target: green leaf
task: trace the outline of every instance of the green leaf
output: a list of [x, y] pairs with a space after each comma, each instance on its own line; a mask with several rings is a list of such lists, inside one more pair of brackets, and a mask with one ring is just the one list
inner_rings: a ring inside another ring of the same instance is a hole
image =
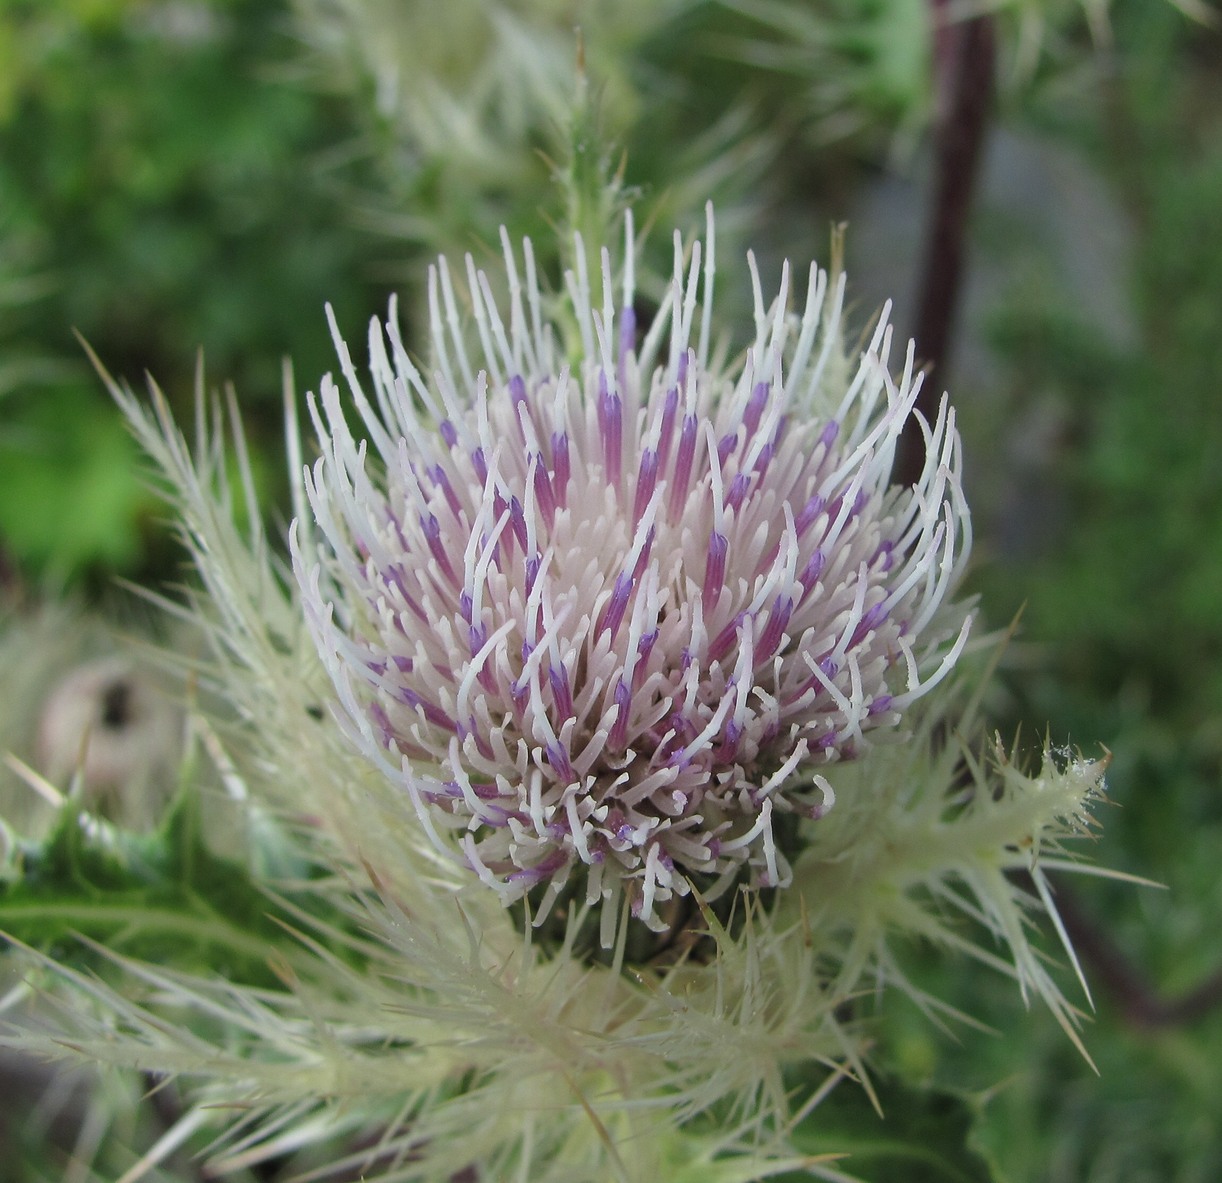
[[[19, 877], [0, 888], [0, 931], [71, 966], [98, 965], [99, 955], [79, 938], [84, 937], [116, 953], [193, 972], [212, 972], [234, 982], [273, 987], [279, 982], [267, 961], [274, 949], [291, 958], [297, 945], [271, 914], [275, 909], [266, 889], [242, 863], [214, 854], [203, 841], [198, 822], [199, 800], [192, 786], [181, 790], [158, 831], [150, 835], [132, 834], [102, 822], [69, 803], [45, 843], [23, 847], [18, 858]], [[320, 913], [320, 899], [307, 892], [298, 892], [291, 901], [308, 912]]]

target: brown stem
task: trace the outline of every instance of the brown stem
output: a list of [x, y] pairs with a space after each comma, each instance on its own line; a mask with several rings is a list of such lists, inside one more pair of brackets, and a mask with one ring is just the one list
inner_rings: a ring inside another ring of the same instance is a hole
[[[988, 15], [956, 22], [948, 18], [946, 0], [933, 0], [935, 27], [935, 60], [942, 84], [936, 128], [932, 206], [926, 234], [914, 336], [918, 359], [928, 371], [916, 407], [931, 422], [936, 414], [941, 379], [950, 344], [954, 315], [962, 279], [964, 248], [973, 195], [993, 97], [996, 53], [993, 21]], [[924, 463], [924, 437], [912, 422], [900, 443], [895, 480], [909, 486], [919, 479]]]

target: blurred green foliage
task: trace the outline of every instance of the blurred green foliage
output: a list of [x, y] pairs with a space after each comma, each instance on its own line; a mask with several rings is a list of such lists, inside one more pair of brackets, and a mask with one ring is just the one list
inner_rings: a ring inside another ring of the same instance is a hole
[[72, 330], [96, 348], [108, 368], [138, 384], [147, 370], [188, 414], [196, 349], [205, 355], [209, 372], [238, 385], [257, 436], [278, 438], [281, 358], [289, 355], [310, 384], [333, 363], [322, 303], [335, 300], [347, 328], [376, 305], [367, 277], [379, 244], [352, 226], [325, 158], [343, 144], [349, 125], [338, 103], [285, 80], [297, 50], [283, 5], [246, 0], [176, 5], [139, 0], [87, 0], [49, 5], [32, 0], [0, 6], [0, 244], [0, 298], [7, 273], [12, 294], [0, 325], [0, 355], [40, 359], [45, 366], [28, 381], [7, 384], [0, 422], [0, 542], [23, 569], [59, 581], [91, 573], [140, 573], [155, 506], [143, 492], [137, 461]]

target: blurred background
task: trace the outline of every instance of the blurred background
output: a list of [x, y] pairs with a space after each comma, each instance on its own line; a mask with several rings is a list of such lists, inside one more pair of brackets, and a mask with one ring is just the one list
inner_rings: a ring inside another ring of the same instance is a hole
[[[1022, 1014], [1007, 982], [931, 959], [924, 970], [940, 991], [1008, 1037], [941, 1031], [899, 1007], [880, 1034], [880, 1063], [903, 1086], [959, 1096], [971, 1155], [906, 1167], [902, 1178], [1088, 1182], [1222, 1179], [1222, 462], [1222, 39], [1207, 10], [1145, 0], [997, 0], [972, 7], [929, 0], [607, 0], [451, 0], [445, 5], [374, 0], [2, 0], [0, 21], [0, 746], [20, 749], [32, 724], [26, 691], [103, 648], [89, 638], [132, 617], [122, 580], [164, 588], [182, 578], [181, 559], [137, 452], [80, 342], [134, 387], [153, 377], [183, 422], [191, 421], [196, 383], [237, 389], [268, 522], [280, 530], [289, 514], [282, 425], [284, 358], [302, 392], [335, 364], [322, 306], [329, 300], [358, 358], [365, 324], [398, 291], [408, 340], [422, 342], [423, 266], [436, 252], [498, 254], [498, 226], [533, 235], [554, 275], [550, 224], [573, 221], [597, 235], [625, 201], [653, 231], [642, 265], [646, 298], [669, 268], [671, 227], [700, 228], [706, 199], [716, 202], [723, 323], [747, 305], [742, 256], [753, 245], [770, 286], [783, 259], [827, 261], [833, 226], [845, 223], [850, 298], [862, 328], [886, 298], [961, 414], [978, 541], [972, 581], [993, 627], [1023, 615], [993, 711], [1000, 734], [1113, 752], [1097, 862], [1165, 884], [1165, 890], [1079, 877], [1060, 898], [1098, 1008], [1085, 1036], [1097, 1077], [1041, 1009]], [[619, 174], [607, 208], [566, 209], [558, 170]], [[893, 1179], [878, 1128], [863, 1122], [855, 1168]], [[905, 1137], [938, 1143], [946, 1120], [910, 1108]]]

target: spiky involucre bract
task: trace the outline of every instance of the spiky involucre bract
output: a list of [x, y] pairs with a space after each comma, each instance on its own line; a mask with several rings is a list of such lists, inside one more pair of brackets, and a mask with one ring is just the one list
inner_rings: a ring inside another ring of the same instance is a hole
[[[444, 257], [430, 273], [432, 369], [426, 376], [408, 356], [394, 316], [369, 332], [372, 397], [366, 393], [336, 333], [344, 373], [367, 440], [350, 432], [339, 387], [327, 377], [313, 409], [322, 455], [304, 479], [320, 541], [295, 541], [295, 565], [315, 640], [337, 690], [342, 724], [359, 746], [410, 799], [439, 848], [466, 863], [509, 904], [543, 883], [542, 916], [579, 867], [585, 900], [602, 908], [602, 943], [611, 944], [621, 899], [651, 928], [665, 928], [659, 909], [699, 877], [710, 899], [746, 872], [755, 885], [784, 886], [792, 874], [773, 832], [779, 812], [818, 818], [835, 800], [819, 766], [856, 755], [949, 671], [966, 641], [970, 614], [947, 604], [969, 551], [969, 519], [959, 483], [959, 440], [945, 399], [932, 426], [913, 410], [920, 384], [910, 351], [898, 382], [886, 367], [892, 334], [884, 313], [856, 367], [845, 365], [840, 327], [843, 285], [812, 265], [802, 313], [792, 313], [787, 266], [776, 298], [766, 305], [753, 258], [754, 339], [734, 366], [713, 365], [709, 350], [713, 265], [711, 233], [686, 256], [676, 234], [674, 278], [660, 311], [639, 336], [634, 309], [632, 220], [620, 269], [603, 248], [600, 303], [579, 240], [563, 298], [546, 315], [529, 240], [522, 245], [525, 278], [506, 235], [507, 315], [500, 310], [489, 278], [466, 260], [476, 350], [464, 335], [454, 283]], [[913, 415], [925, 437], [927, 464], [912, 489], [888, 483], [897, 440]], [[570, 357], [559, 348], [563, 323], [577, 325]]]

